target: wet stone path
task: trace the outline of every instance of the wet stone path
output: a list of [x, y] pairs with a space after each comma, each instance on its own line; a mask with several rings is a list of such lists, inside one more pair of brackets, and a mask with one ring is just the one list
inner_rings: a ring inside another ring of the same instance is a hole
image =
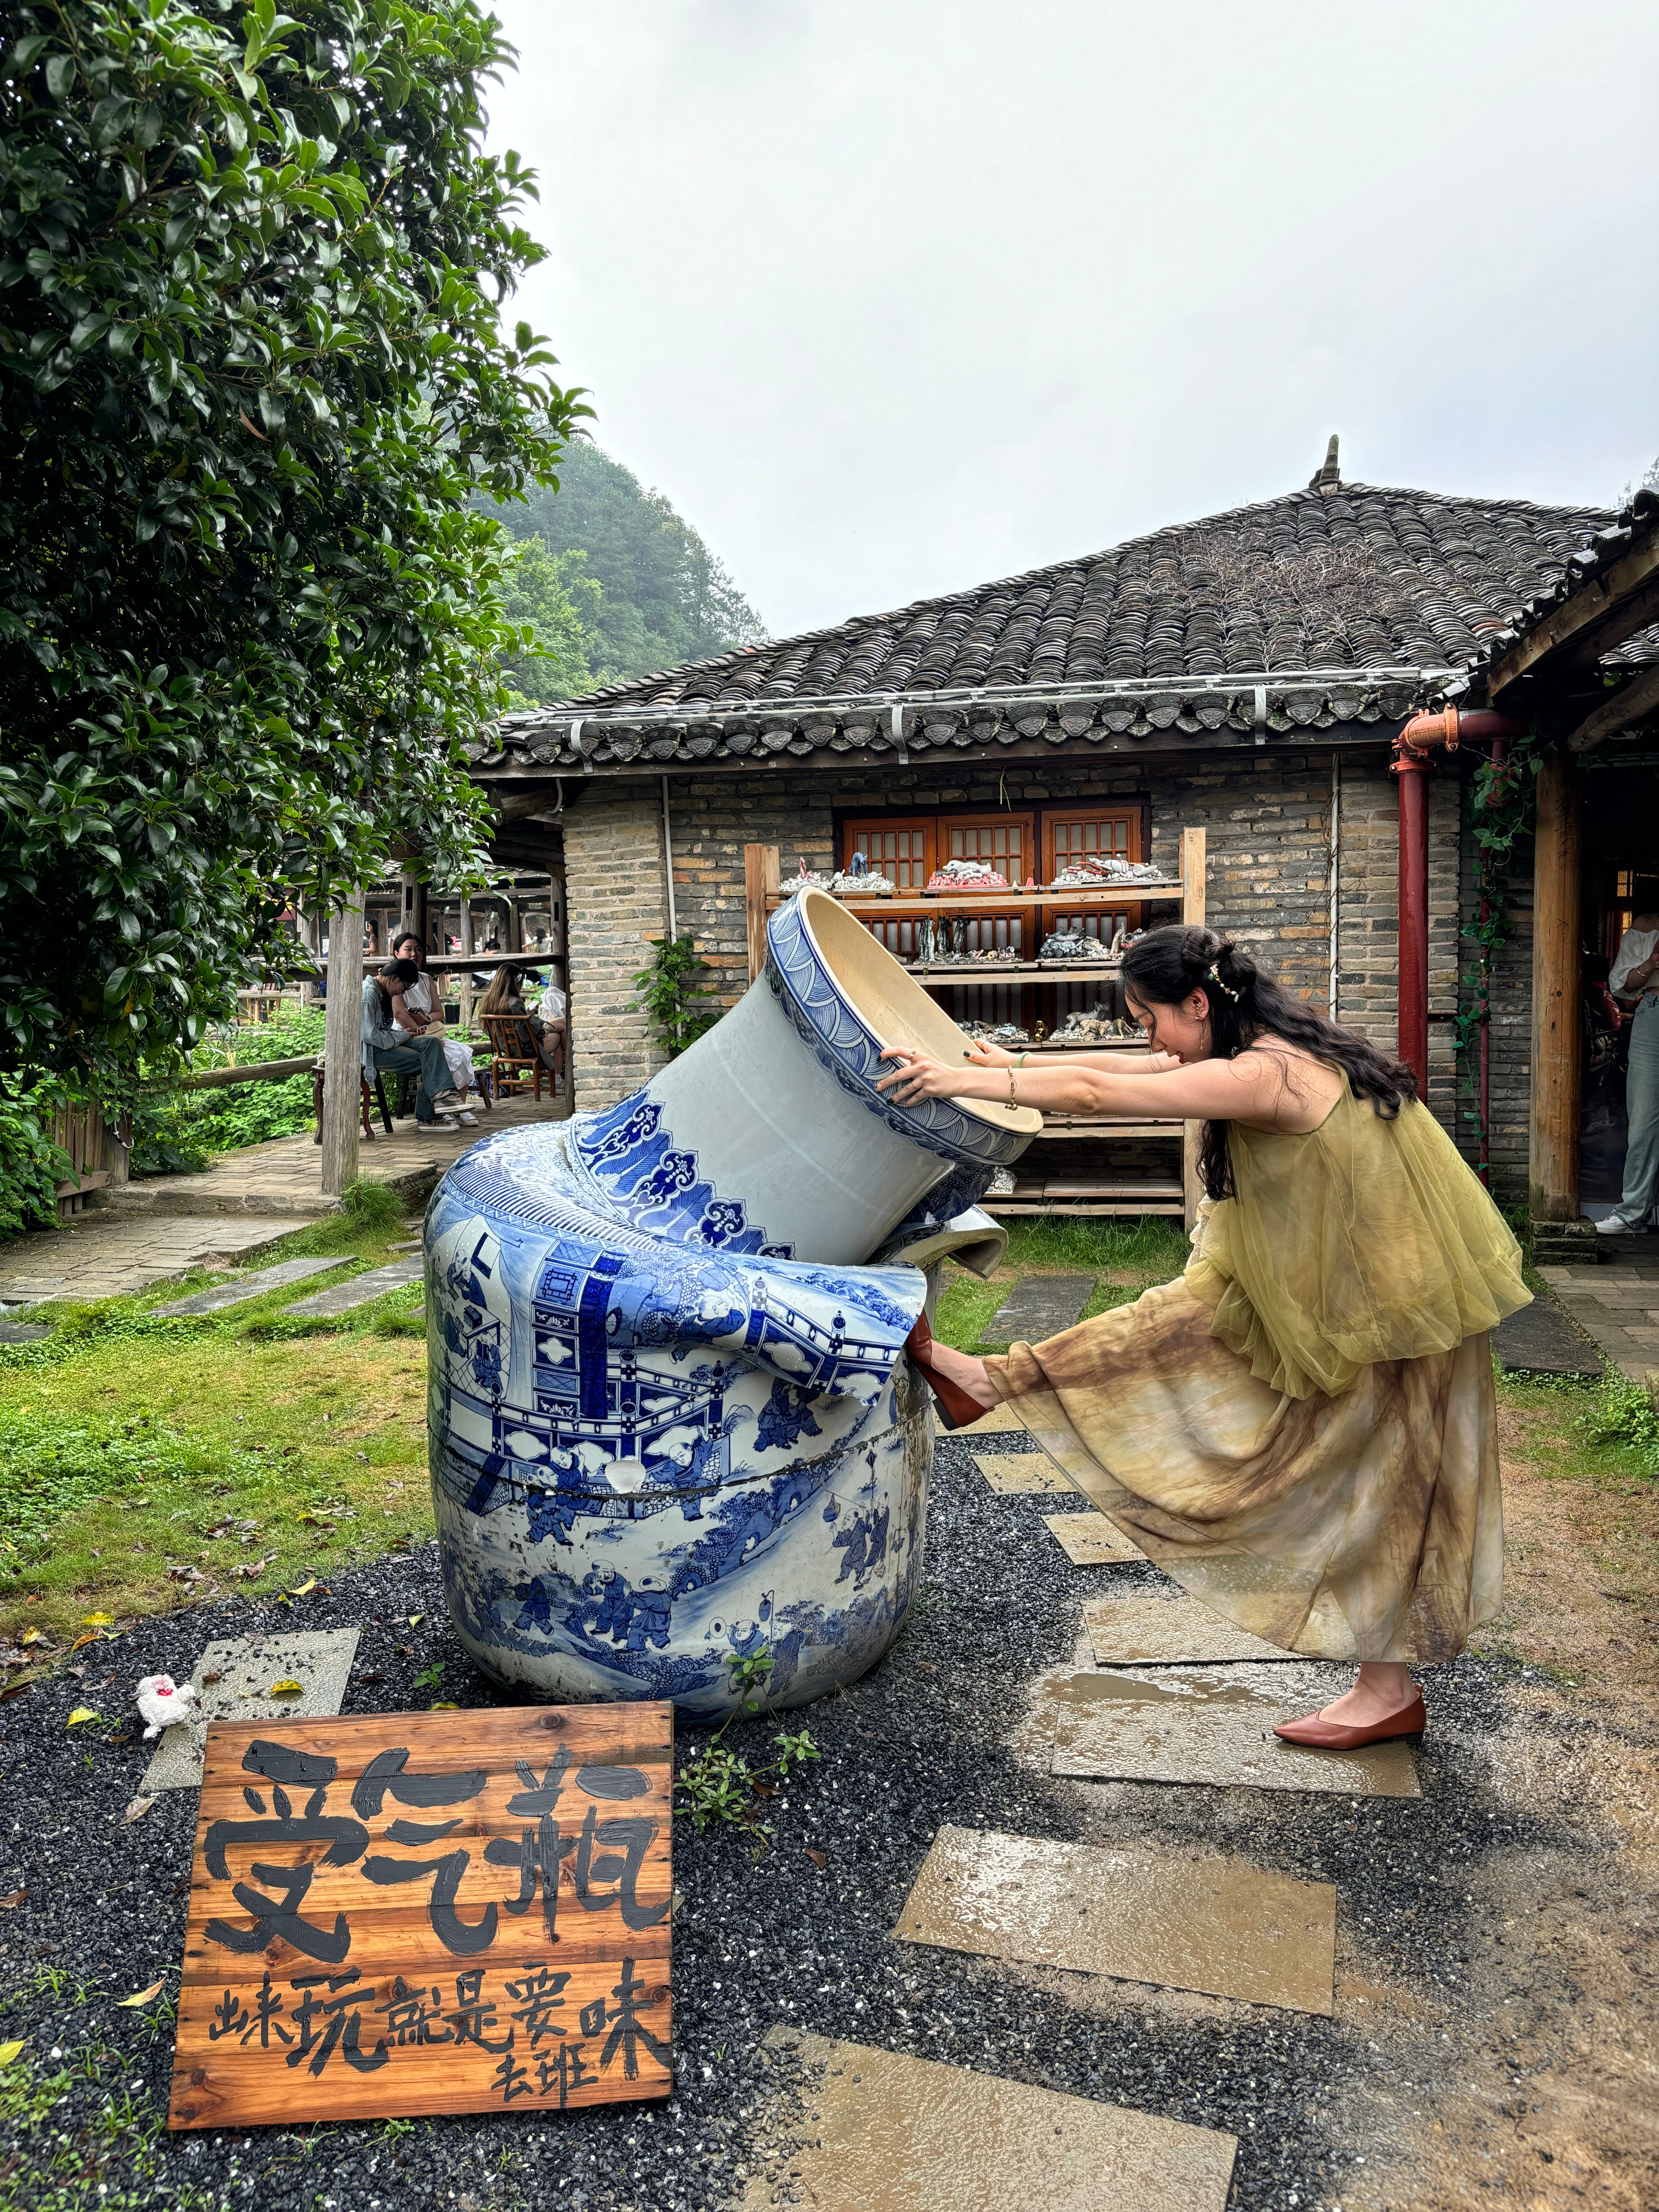
[[[1597, 1884], [1638, 1942], [1644, 1908], [1619, 1892], [1620, 1863], [1549, 1778], [1595, 1731], [1593, 1716], [1555, 1719], [1518, 1668], [1468, 1660], [1425, 1673], [1433, 1728], [1413, 1765], [1420, 1797], [1057, 1776], [1054, 1686], [1094, 1668], [1102, 1605], [1127, 1596], [1173, 1604], [1170, 1583], [1143, 1560], [1078, 1566], [1048, 1532], [1054, 1495], [992, 1489], [975, 1463], [973, 1437], [939, 1443], [924, 1585], [909, 1627], [866, 1680], [788, 1718], [811, 1731], [823, 1756], [767, 1805], [774, 1844], [757, 1857], [741, 1836], [675, 1826], [676, 2094], [668, 2104], [416, 2123], [409, 2130], [353, 2124], [157, 2139], [138, 2160], [91, 2130], [112, 2087], [165, 2111], [171, 2037], [114, 2001], [175, 1970], [181, 1949], [196, 1795], [167, 1789], [134, 1821], [125, 1819], [155, 1747], [66, 1720], [81, 1704], [118, 1717], [139, 1674], [189, 1674], [210, 1642], [240, 1636], [358, 1631], [343, 1709], [360, 1713], [493, 1702], [447, 1632], [434, 1547], [371, 1564], [287, 1605], [225, 1600], [86, 1648], [66, 1674], [0, 1707], [0, 1978], [10, 1996], [4, 2032], [65, 2072], [52, 2129], [118, 2201], [309, 2212], [329, 2203], [398, 2212], [560, 2205], [562, 2212], [729, 2212], [763, 2205], [842, 2206], [862, 2133], [909, 2100], [916, 2123], [896, 2143], [938, 2161], [892, 2201], [1251, 2212], [1578, 2203], [1597, 2179], [1575, 2149], [1555, 2076], [1577, 2026], [1548, 1959], [1539, 1898]], [[1024, 2156], [1030, 2194], [951, 2193], [950, 2134], [918, 2116], [935, 2092], [921, 2062], [954, 2070], [940, 2106]], [[960, 1948], [950, 1881], [959, 1873], [1037, 1886], [1044, 1907]], [[1601, 2179], [1595, 2202], [1633, 2212], [1642, 2199]], [[770, 1727], [755, 1721], [732, 1737], [762, 1759]], [[1036, 1449], [1007, 1425], [994, 1434], [1000, 1455]], [[1123, 2146], [1115, 2185], [1088, 2146]], [[1099, 1924], [1066, 1917], [1073, 1897]]]

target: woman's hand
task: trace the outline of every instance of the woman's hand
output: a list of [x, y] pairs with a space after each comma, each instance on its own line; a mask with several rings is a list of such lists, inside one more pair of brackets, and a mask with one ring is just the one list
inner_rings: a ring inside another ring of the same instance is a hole
[[970, 1040], [968, 1059], [970, 1063], [986, 1066], [1005, 1066], [1012, 1064], [1018, 1058], [1016, 1054], [992, 1043], [988, 1038], [981, 1037]]
[[901, 1066], [878, 1079], [877, 1088], [883, 1092], [892, 1091], [896, 1103], [907, 1106], [917, 1104], [927, 1099], [962, 1094], [967, 1063], [960, 1069], [951, 1067], [925, 1053], [896, 1047], [884, 1052], [882, 1058], [901, 1061]]
[[1176, 1072], [1186, 1065], [1179, 1055], [1153, 1050], [1145, 1061], [1136, 1064], [1133, 1072], [1138, 1074], [1144, 1073], [1156, 1074]]

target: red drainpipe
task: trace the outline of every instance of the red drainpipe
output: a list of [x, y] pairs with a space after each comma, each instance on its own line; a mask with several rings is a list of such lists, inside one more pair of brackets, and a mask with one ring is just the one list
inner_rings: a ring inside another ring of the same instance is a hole
[[[1450, 706], [1441, 712], [1417, 714], [1407, 721], [1395, 741], [1393, 771], [1399, 779], [1399, 927], [1398, 1049], [1400, 1059], [1414, 1070], [1420, 1097], [1428, 1096], [1428, 774], [1434, 754], [1457, 751], [1461, 740], [1488, 741], [1506, 750], [1509, 738], [1522, 735], [1522, 726], [1492, 710], [1463, 711]], [[1486, 1033], [1482, 1034], [1481, 1113], [1484, 1130], [1488, 1094], [1488, 1056]]]

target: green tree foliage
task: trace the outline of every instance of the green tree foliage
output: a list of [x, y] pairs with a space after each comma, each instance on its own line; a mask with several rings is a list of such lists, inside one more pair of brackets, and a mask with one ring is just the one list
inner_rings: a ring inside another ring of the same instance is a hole
[[542, 539], [532, 536], [517, 544], [504, 578], [506, 610], [510, 622], [534, 636], [536, 650], [514, 655], [505, 661], [501, 671], [513, 708], [528, 708], [581, 695], [595, 684], [588, 656], [597, 640], [601, 591], [580, 551], [550, 555]]
[[276, 917], [295, 890], [317, 901], [375, 873], [403, 843], [450, 883], [479, 879], [484, 803], [463, 775], [459, 740], [505, 701], [499, 665], [522, 645], [503, 609], [504, 537], [473, 502], [548, 482], [580, 404], [549, 377], [554, 359], [526, 323], [507, 337], [498, 307], [542, 252], [517, 220], [532, 181], [514, 155], [484, 155], [483, 91], [510, 52], [477, 0], [291, 0], [293, 15], [263, 0], [11, 0], [0, 12], [0, 976], [4, 1064], [105, 1074], [192, 1042], [280, 937]]
[[[632, 473], [585, 438], [578, 438], [562, 457], [556, 489], [532, 488], [521, 501], [493, 509], [517, 538], [539, 538], [554, 559], [580, 552], [600, 592], [594, 615], [586, 616], [586, 660], [596, 687], [622, 682], [763, 640], [768, 634], [756, 612], [702, 540], [659, 490], [647, 491]], [[580, 688], [557, 677], [549, 698], [580, 696]]]

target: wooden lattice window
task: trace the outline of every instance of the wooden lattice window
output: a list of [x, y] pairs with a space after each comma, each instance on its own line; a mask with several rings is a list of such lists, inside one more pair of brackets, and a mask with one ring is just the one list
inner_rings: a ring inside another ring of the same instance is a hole
[[1051, 811], [1043, 817], [1045, 882], [1052, 882], [1055, 874], [1099, 857], [1115, 857], [1129, 861], [1140, 860], [1140, 809], [1119, 811], [1102, 810]]
[[855, 854], [863, 854], [872, 872], [887, 876], [900, 894], [921, 892], [935, 866], [935, 827], [932, 819], [854, 821], [843, 827], [843, 866], [849, 864]]

